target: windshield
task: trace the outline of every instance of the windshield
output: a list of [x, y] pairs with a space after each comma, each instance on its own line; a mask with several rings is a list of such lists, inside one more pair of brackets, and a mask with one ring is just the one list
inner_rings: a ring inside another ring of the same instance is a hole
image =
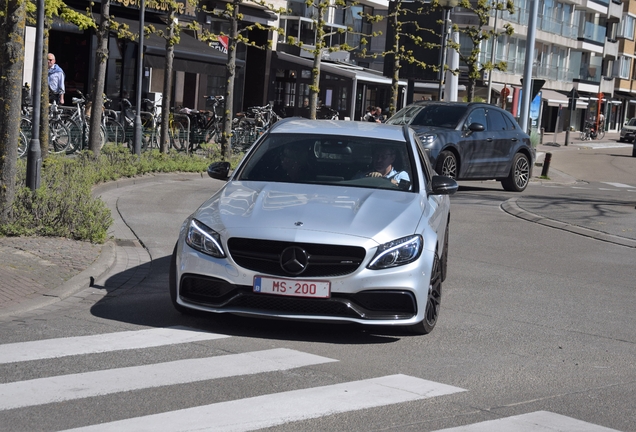
[[636, 118], [633, 118], [629, 120], [628, 125], [629, 126], [636, 126]]
[[381, 139], [364, 137], [349, 137], [315, 134], [270, 134], [251, 152], [249, 158], [237, 174], [235, 180], [246, 181], [259, 181], [310, 184], [322, 184], [412, 191], [415, 170], [412, 157], [406, 141], [390, 141]]
[[467, 108], [465, 105], [435, 104], [427, 105], [416, 105], [404, 108], [396, 113], [387, 123], [392, 124], [408, 124], [414, 126], [432, 126], [444, 128], [455, 129], [466, 112]]

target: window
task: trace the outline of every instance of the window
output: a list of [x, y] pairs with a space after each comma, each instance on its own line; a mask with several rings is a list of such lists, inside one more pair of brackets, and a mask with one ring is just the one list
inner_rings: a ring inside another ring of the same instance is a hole
[[488, 110], [488, 118], [490, 121], [488, 129], [494, 131], [504, 131], [507, 129], [507, 125], [501, 113], [495, 110], [490, 109], [492, 110]]
[[625, 38], [630, 40], [634, 40], [635, 17], [627, 14], [626, 13], [621, 21], [620, 26], [618, 33], [618, 37]]
[[466, 130], [471, 124], [476, 123], [480, 124], [484, 126], [485, 130], [488, 130], [488, 126], [485, 109], [479, 108], [472, 111], [467, 118], [465, 125]]
[[631, 58], [629, 57], [621, 56], [616, 63], [616, 75], [620, 78], [625, 79], [629, 79], [630, 75]]

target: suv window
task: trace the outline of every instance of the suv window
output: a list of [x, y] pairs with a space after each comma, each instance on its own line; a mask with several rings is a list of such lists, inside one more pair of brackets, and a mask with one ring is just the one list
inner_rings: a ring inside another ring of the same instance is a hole
[[485, 130], [488, 130], [488, 126], [485, 109], [481, 108], [477, 108], [472, 111], [468, 116], [465, 123], [465, 130], [473, 123], [478, 123], [484, 126]]
[[496, 131], [503, 131], [507, 130], [507, 125], [501, 113], [495, 110], [491, 109], [488, 112], [488, 117], [490, 121], [489, 130]]

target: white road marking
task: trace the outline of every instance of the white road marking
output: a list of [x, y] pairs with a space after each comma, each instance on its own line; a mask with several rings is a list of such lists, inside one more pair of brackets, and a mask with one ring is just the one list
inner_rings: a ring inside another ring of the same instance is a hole
[[439, 430], [434, 432], [508, 432], [510, 431], [519, 432], [619, 432], [619, 431], [547, 411], [538, 411], [536, 412], [489, 421], [458, 427]]
[[54, 358], [76, 355], [80, 355], [132, 349], [144, 348], [226, 338], [231, 336], [205, 332], [185, 327], [172, 327], [168, 328], [159, 328], [135, 331], [128, 331], [86, 336], [50, 339], [0, 345], [0, 364], [6, 363]]
[[332, 362], [336, 360], [288, 349], [272, 349], [268, 350], [230, 355], [184, 360], [148, 365], [42, 378], [4, 384], [0, 384], [0, 410], [31, 406], [148, 388], [195, 382], [219, 378], [285, 370], [306, 366]]
[[618, 188], [634, 188], [635, 186], [620, 183], [608, 182], [601, 182]]
[[461, 392], [466, 390], [460, 388], [399, 374], [372, 379], [266, 395], [163, 413], [74, 429], [74, 431], [150, 431], [154, 432], [165, 431], [173, 432], [182, 431], [248, 431], [340, 413], [412, 401]]

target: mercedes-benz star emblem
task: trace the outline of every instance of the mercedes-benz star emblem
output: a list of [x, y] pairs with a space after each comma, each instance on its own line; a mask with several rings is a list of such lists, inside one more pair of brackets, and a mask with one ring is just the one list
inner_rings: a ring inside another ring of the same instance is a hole
[[298, 275], [304, 272], [307, 267], [309, 259], [308, 253], [302, 248], [296, 246], [292, 246], [283, 250], [283, 251], [280, 257], [280, 262], [281, 268], [291, 275]]

